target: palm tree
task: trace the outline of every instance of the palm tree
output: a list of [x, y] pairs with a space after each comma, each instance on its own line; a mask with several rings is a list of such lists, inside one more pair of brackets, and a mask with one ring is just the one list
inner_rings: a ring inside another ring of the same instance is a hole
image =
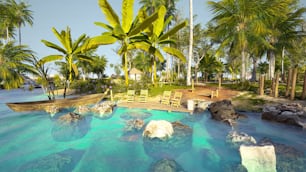
[[7, 40], [2, 42], [4, 43], [5, 41], [7, 44], [14, 35], [14, 31], [15, 29], [13, 20], [14, 16], [12, 11], [6, 3], [0, 3], [0, 37], [4, 39], [2, 40]]
[[25, 46], [16, 46], [15, 47], [14, 42], [7, 42], [9, 43], [5, 44], [0, 43], [0, 81], [3, 85], [5, 89], [9, 89], [16, 88], [20, 87], [23, 83], [23, 77], [21, 73], [27, 66], [23, 64], [24, 61], [32, 56], [33, 52], [30, 50]]
[[[149, 15], [156, 11], [159, 7], [163, 5], [164, 6], [167, 8], [167, 11], [165, 15], [165, 19], [171, 19], [170, 17], [174, 17], [176, 15], [177, 11], [175, 5], [178, 0], [142, 0], [138, 3], [142, 4], [142, 8], [145, 8]], [[167, 75], [166, 76], [167, 80], [169, 79], [170, 75], [170, 57], [171, 56], [167, 55], [167, 64], [166, 71]], [[172, 20], [171, 20], [168, 22], [167, 29], [169, 30]]]
[[76, 62], [81, 61], [92, 61], [91, 57], [85, 55], [84, 52], [85, 52], [90, 49], [88, 48], [84, 48], [86, 40], [88, 39], [85, 34], [81, 35], [76, 41], [72, 41], [71, 38], [71, 34], [70, 29], [71, 28], [67, 27], [66, 31], [62, 30], [60, 34], [55, 28], [52, 28], [52, 31], [58, 40], [62, 45], [62, 47], [46, 40], [42, 40], [42, 41], [46, 46], [56, 50], [60, 52], [61, 54], [50, 55], [45, 57], [40, 60], [40, 63], [45, 63], [64, 59], [65, 60], [65, 64], [67, 71], [65, 78], [66, 80], [64, 90], [64, 99], [66, 96], [66, 92], [67, 86], [66, 82], [70, 82], [70, 84], [73, 80], [73, 75], [77, 76], [78, 74], [78, 68], [76, 64]]
[[18, 28], [19, 34], [19, 45], [21, 45], [21, 26], [27, 24], [31, 25], [32, 27], [33, 21], [33, 15], [32, 17], [33, 12], [30, 10], [29, 9], [30, 5], [24, 2], [16, 3], [16, 1], [14, 0], [7, 0], [7, 5], [10, 11], [12, 12], [13, 16], [13, 22], [16, 26]]
[[92, 68], [91, 72], [97, 75], [99, 80], [100, 79], [104, 76], [103, 75], [107, 64], [107, 58], [106, 60], [105, 56], [93, 56]]
[[193, 1], [191, 0], [189, 0], [189, 31], [190, 29], [189, 34], [190, 34], [189, 39], [189, 52], [188, 56], [187, 73], [187, 86], [190, 86], [191, 84], [191, 65], [193, 53]]
[[[275, 69], [276, 54], [282, 54], [280, 58], [284, 59], [285, 48], [292, 48], [292, 44], [291, 42], [299, 38], [304, 32], [298, 29], [304, 22], [303, 15], [306, 11], [306, 8], [296, 8], [298, 1], [294, 0], [284, 0], [280, 1], [278, 0], [273, 3], [269, 1], [270, 2], [266, 2], [271, 6], [277, 6], [284, 5], [284, 9], [282, 11], [282, 15], [277, 15], [266, 19], [267, 24], [273, 32], [268, 35], [268, 40], [270, 44], [275, 48], [273, 49], [269, 49], [267, 54], [269, 61], [269, 75], [270, 79], [274, 77]], [[283, 75], [283, 70], [282, 73]]]
[[164, 58], [161, 52], [162, 49], [165, 53], [172, 55], [176, 57], [182, 61], [185, 62], [185, 58], [183, 54], [177, 49], [172, 47], [163, 46], [163, 45], [171, 43], [175, 43], [175, 41], [169, 39], [170, 37], [175, 35], [178, 31], [187, 25], [187, 21], [184, 21], [175, 26], [171, 29], [164, 33], [165, 27], [166, 29], [167, 23], [171, 20], [164, 21], [164, 17], [166, 13], [166, 8], [163, 6], [161, 6], [158, 11], [159, 17], [157, 20], [152, 23], [152, 29], [146, 31], [144, 39], [142, 42], [135, 42], [131, 44], [128, 48], [129, 49], [139, 49], [143, 50], [151, 55], [150, 57], [152, 65], [153, 76], [152, 77], [153, 84], [155, 84], [156, 78], [156, 61], [163, 62]]
[[126, 86], [128, 86], [128, 59], [127, 54], [129, 50], [127, 49], [128, 45], [132, 42], [133, 39], [137, 38], [136, 36], [143, 30], [147, 28], [150, 24], [158, 18], [158, 14], [156, 13], [153, 14], [145, 20], [140, 22], [137, 17], [133, 21], [133, 8], [134, 0], [123, 0], [122, 5], [122, 19], [121, 23], [118, 16], [110, 5], [107, 0], [99, 0], [99, 5], [106, 18], [110, 25], [99, 22], [94, 23], [108, 30], [101, 35], [94, 37], [88, 42], [88, 47], [93, 47], [101, 45], [110, 44], [114, 43], [118, 41], [121, 46], [117, 53], [122, 56], [122, 62], [124, 69]]
[[250, 38], [258, 37], [264, 33], [268, 32], [267, 29], [262, 20], [259, 20], [258, 14], [264, 13], [261, 8], [261, 3], [256, 1], [242, 0], [223, 0], [218, 2], [210, 1], [208, 3], [212, 10], [215, 15], [210, 22], [214, 25], [214, 32], [210, 36], [215, 39], [217, 38], [221, 42], [219, 47], [222, 51], [226, 47], [231, 47], [237, 51], [240, 51], [241, 57], [241, 72], [240, 77], [243, 82], [246, 78], [246, 65], [247, 51]]

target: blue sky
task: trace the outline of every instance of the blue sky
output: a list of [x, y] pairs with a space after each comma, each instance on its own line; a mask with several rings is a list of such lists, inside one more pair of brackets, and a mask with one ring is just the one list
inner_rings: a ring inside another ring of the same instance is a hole
[[[34, 23], [32, 27], [28, 26], [22, 28], [22, 44], [26, 44], [34, 51], [39, 58], [52, 54], [56, 54], [58, 52], [45, 46], [41, 41], [43, 39], [59, 44], [59, 43], [53, 34], [50, 28], [54, 27], [58, 30], [65, 30], [68, 25], [71, 30], [72, 38], [75, 39], [84, 33], [90, 36], [95, 36], [101, 34], [104, 30], [104, 29], [95, 25], [94, 22], [98, 21], [107, 23], [98, 5], [98, 0], [25, 0], [32, 6], [30, 8], [33, 12]], [[209, 12], [206, 0], [194, 0], [194, 14], [198, 15], [195, 23], [201, 22], [203, 26], [204, 26], [211, 16], [210, 12]], [[108, 75], [113, 73], [113, 70], [108, 67], [110, 63], [116, 64], [121, 62], [121, 58], [113, 51], [119, 46], [113, 45], [109, 45], [105, 46], [101, 46], [97, 52], [100, 55], [105, 55], [109, 62], [106, 72]], [[189, 0], [180, 0], [176, 6], [180, 10], [184, 17], [188, 18], [189, 14]], [[108, 0], [121, 19], [121, 0]], [[139, 10], [138, 0], [135, 0], [134, 5], [135, 7], [134, 14]]]
[[[33, 12], [34, 23], [32, 27], [28, 26], [22, 28], [22, 44], [26, 44], [34, 51], [39, 58], [52, 54], [57, 54], [58, 52], [45, 46], [41, 41], [43, 39], [59, 44], [59, 43], [53, 34], [50, 28], [54, 27], [58, 30], [65, 30], [68, 25], [71, 29], [72, 39], [78, 38], [81, 34], [85, 33], [89, 36], [95, 36], [101, 34], [104, 30], [104, 29], [95, 25], [94, 22], [98, 21], [107, 23], [98, 5], [98, 0], [24, 0], [32, 6], [30, 8]], [[194, 24], [201, 23], [204, 27], [212, 15], [207, 4], [207, 0], [193, 0], [194, 15], [197, 15]], [[109, 62], [105, 73], [109, 75], [115, 72], [109, 67], [110, 63], [116, 64], [121, 62], [121, 58], [115, 53], [114, 49], [116, 49], [117, 45], [108, 45], [106, 46], [101, 46], [97, 52], [100, 55], [105, 55]], [[189, 18], [189, 0], [179, 0], [177, 7], [185, 18]], [[121, 0], [108, 0], [121, 19]], [[135, 0], [134, 6], [135, 8], [134, 13], [136, 14], [139, 8], [138, 0]], [[306, 0], [301, 0], [302, 4], [306, 4]], [[56, 67], [50, 66], [53, 70]], [[51, 72], [55, 74], [54, 70]]]

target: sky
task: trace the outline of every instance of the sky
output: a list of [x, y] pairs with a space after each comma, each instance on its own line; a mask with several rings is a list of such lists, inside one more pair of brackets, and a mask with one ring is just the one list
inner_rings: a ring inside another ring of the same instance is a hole
[[[30, 49], [34, 51], [37, 57], [41, 58], [48, 55], [59, 53], [55, 50], [47, 47], [41, 42], [42, 39], [50, 41], [59, 45], [60, 44], [51, 30], [52, 26], [59, 31], [64, 30], [69, 26], [71, 30], [72, 39], [76, 39], [84, 33], [90, 37], [99, 35], [106, 30], [94, 24], [94, 22], [101, 22], [108, 23], [105, 19], [104, 15], [101, 11], [98, 4], [98, 0], [23, 0], [30, 5], [30, 10], [33, 11], [33, 23], [32, 27], [27, 25], [21, 29], [22, 35], [22, 44], [28, 45]], [[195, 19], [194, 24], [200, 23], [204, 27], [211, 18], [212, 14], [207, 4], [207, 0], [193, 0], [193, 13], [198, 16]], [[97, 52], [98, 55], [105, 55], [108, 61], [108, 65], [105, 72], [108, 76], [115, 72], [109, 66], [109, 64], [121, 64], [121, 57], [115, 53], [115, 49], [119, 46], [115, 44], [113, 45], [106, 45], [100, 46]], [[189, 0], [180, 0], [177, 4], [177, 8], [183, 16], [185, 18], [189, 18]], [[109, 2], [121, 19], [121, 4], [122, 0], [109, 0]], [[134, 0], [134, 15], [136, 14], [140, 6], [138, 4], [139, 0]], [[50, 66], [52, 74], [57, 73], [56, 68], [52, 65]], [[306, 0], [301, 0], [301, 4], [306, 4]]]
[[[27, 25], [21, 29], [22, 39], [22, 44], [28, 45], [36, 54], [38, 58], [53, 54], [58, 54], [57, 51], [47, 47], [41, 42], [42, 39], [50, 41], [60, 45], [60, 44], [51, 30], [54, 26], [58, 31], [65, 30], [69, 26], [71, 30], [72, 39], [76, 39], [84, 33], [89, 36], [97, 36], [106, 30], [94, 24], [94, 22], [103, 22], [108, 23], [98, 5], [98, 0], [23, 0], [31, 5], [29, 10], [33, 11], [33, 25], [29, 26]], [[116, 45], [106, 45], [100, 46], [97, 52], [98, 55], [104, 55], [108, 60], [108, 65], [105, 72], [108, 76], [115, 72], [109, 66], [109, 64], [116, 64], [121, 63], [121, 57], [115, 53], [115, 49], [119, 46], [115, 44]], [[194, 12], [197, 15], [195, 23], [202, 22], [203, 27], [211, 17], [206, 0], [193, 0]], [[189, 0], [179, 0], [177, 7], [185, 18], [189, 18]], [[121, 0], [109, 0], [109, 2], [121, 19]], [[136, 14], [140, 6], [138, 4], [139, 0], [134, 0], [134, 15]], [[56, 73], [56, 68], [51, 64], [52, 73]]]

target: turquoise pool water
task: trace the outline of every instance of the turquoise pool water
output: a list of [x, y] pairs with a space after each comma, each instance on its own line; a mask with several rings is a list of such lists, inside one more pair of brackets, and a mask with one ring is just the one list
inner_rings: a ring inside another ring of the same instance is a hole
[[[202, 113], [197, 115], [161, 111], [138, 109], [116, 108], [113, 114], [110, 118], [104, 119], [88, 115], [77, 128], [72, 127], [63, 127], [58, 124], [57, 118], [62, 115], [74, 110], [72, 109], [67, 109], [52, 117], [44, 112], [15, 113], [5, 106], [5, 102], [9, 102], [31, 100], [41, 100], [47, 98], [40, 89], [36, 89], [32, 92], [20, 90], [5, 91], [0, 89], [0, 171], [72, 171], [81, 172], [85, 171], [110, 172], [141, 172], [148, 171], [157, 163], [165, 157], [170, 157], [178, 164], [181, 169], [191, 172], [216, 171], [236, 171], [241, 161], [238, 149], [232, 146], [226, 139], [227, 134], [231, 131], [230, 127], [222, 123], [212, 120], [208, 111]], [[144, 119], [145, 123], [154, 120], [164, 119], [172, 122], [179, 121], [193, 129], [190, 145], [181, 144], [178, 150], [168, 146], [168, 151], [156, 149], [153, 151], [160, 156], [152, 156], [145, 147], [141, 133], [137, 132], [127, 135], [123, 134], [126, 123], [126, 114], [136, 114], [147, 114], [148, 118]], [[237, 130], [244, 132], [252, 136], [258, 141], [264, 138], [268, 138], [277, 143], [292, 147], [301, 154], [299, 159], [292, 159], [290, 171], [294, 171], [305, 168], [304, 160], [306, 151], [306, 131], [302, 129], [264, 121], [260, 120], [260, 116], [257, 114], [248, 113], [248, 118], [239, 121]], [[287, 169], [278, 169], [278, 171], [284, 171]]]

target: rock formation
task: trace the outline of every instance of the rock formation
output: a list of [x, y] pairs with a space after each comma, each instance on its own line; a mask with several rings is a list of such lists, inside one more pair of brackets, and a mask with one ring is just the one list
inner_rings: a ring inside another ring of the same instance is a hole
[[291, 125], [294, 125], [299, 127], [306, 128], [306, 114], [301, 105], [297, 103], [287, 103], [289, 104], [270, 105], [266, 106], [263, 108], [263, 112], [261, 118], [267, 120], [283, 123]]
[[223, 101], [218, 101], [210, 104], [209, 109], [209, 110], [211, 113], [212, 118], [216, 120], [225, 122], [231, 124], [229, 125], [234, 125], [234, 120], [237, 120], [240, 116], [240, 115], [236, 113], [232, 104], [230, 100], [221, 100]]

